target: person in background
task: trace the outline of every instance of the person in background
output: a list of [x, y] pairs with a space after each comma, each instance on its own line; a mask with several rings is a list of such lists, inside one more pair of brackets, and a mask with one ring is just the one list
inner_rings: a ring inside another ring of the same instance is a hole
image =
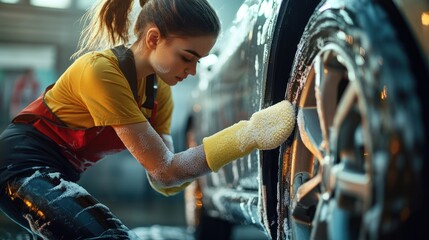
[[170, 129], [173, 106], [171, 87], [184, 80], [189, 75], [195, 75], [197, 62], [209, 53], [215, 43], [220, 30], [219, 18], [206, 0], [140, 0], [141, 10], [134, 26], [135, 41], [129, 44], [129, 17], [133, 4], [133, 0], [106, 0], [100, 2], [85, 15], [89, 21], [81, 36], [80, 49], [76, 54], [77, 58], [52, 86], [48, 87], [44, 93], [16, 116], [0, 136], [0, 209], [15, 222], [36, 236], [47, 239], [137, 239], [136, 235], [119, 220], [110, 210], [77, 184], [81, 173], [108, 154], [127, 149], [146, 170], [149, 181], [152, 187], [166, 196], [174, 194], [182, 190], [197, 177], [219, 169], [226, 164], [248, 154], [255, 149], [274, 149], [288, 138], [295, 125], [295, 108], [285, 100], [253, 114], [250, 119], [241, 121], [211, 136], [204, 138], [202, 144], [179, 153], [174, 153]]
[[40, 93], [39, 90], [39, 84], [35, 77], [34, 70], [32, 69], [26, 69], [23, 75], [19, 77], [15, 83], [12, 93], [10, 105], [10, 112], [9, 116], [13, 117], [14, 116], [30, 103], [36, 99]]

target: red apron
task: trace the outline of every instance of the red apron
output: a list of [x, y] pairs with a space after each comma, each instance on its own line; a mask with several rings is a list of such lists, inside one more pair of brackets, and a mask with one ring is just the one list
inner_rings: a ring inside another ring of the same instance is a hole
[[[65, 157], [81, 172], [85, 171], [89, 167], [102, 158], [107, 155], [121, 151], [125, 149], [125, 147], [111, 126], [93, 127], [88, 129], [70, 128], [53, 114], [43, 100], [45, 94], [43, 94], [23, 110], [11, 121], [15, 123], [21, 123], [32, 124], [35, 128], [55, 142], [61, 149]], [[45, 92], [49, 90], [54, 85], [50, 85]]]

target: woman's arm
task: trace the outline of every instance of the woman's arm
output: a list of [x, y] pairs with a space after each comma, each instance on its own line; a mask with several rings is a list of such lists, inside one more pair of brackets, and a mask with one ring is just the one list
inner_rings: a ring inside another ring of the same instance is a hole
[[266, 150], [275, 148], [287, 139], [294, 129], [295, 121], [295, 114], [294, 107], [287, 101], [283, 101], [253, 114], [249, 120], [239, 122], [210, 136], [203, 139], [203, 144], [179, 153], [175, 154], [165, 145], [162, 139], [154, 129], [147, 122], [118, 126], [114, 126], [115, 131], [128, 149], [139, 162], [146, 168], [151, 180], [155, 181], [156, 186], [161, 187], [173, 187], [182, 185], [182, 184], [211, 171], [217, 171], [223, 166], [234, 160], [246, 155], [255, 149]]
[[179, 153], [175, 154], [168, 148], [158, 133], [146, 122], [131, 124], [127, 125], [113, 126], [117, 134], [129, 151], [144, 167], [152, 179], [160, 186], [165, 187], [179, 186], [182, 184], [211, 171], [206, 162], [204, 151], [202, 145], [187, 150]]

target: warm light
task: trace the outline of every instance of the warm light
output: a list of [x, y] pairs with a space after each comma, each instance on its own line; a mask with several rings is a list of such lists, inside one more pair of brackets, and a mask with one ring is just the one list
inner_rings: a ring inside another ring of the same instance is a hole
[[46, 217], [45, 216], [45, 215], [42, 211], [38, 210], [40, 211], [37, 211], [37, 215], [42, 218]]
[[25, 199], [23, 200], [26, 205], [30, 208], [32, 207], [32, 203], [29, 201]]
[[368, 152], [364, 152], [363, 155], [364, 159], [368, 159], [369, 153]]
[[381, 90], [380, 98], [383, 100], [387, 99], [387, 90], [386, 86], [384, 86], [382, 92]]
[[348, 35], [346, 39], [347, 40], [345, 41], [351, 45], [353, 44], [353, 40], [354, 40], [352, 36]]
[[427, 26], [429, 26], [429, 11], [425, 11], [427, 12], [423, 12], [421, 16], [422, 25]]

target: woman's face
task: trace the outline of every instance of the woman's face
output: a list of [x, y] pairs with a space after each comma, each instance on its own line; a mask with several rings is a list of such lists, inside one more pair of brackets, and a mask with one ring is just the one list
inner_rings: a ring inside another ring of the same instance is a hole
[[217, 37], [211, 36], [200, 36], [198, 37], [170, 37], [167, 39], [161, 39], [151, 55], [150, 60], [152, 67], [157, 75], [161, 77], [168, 85], [173, 86], [182, 81], [190, 74], [195, 76], [196, 72], [196, 66], [200, 58], [207, 56], [214, 45]]

